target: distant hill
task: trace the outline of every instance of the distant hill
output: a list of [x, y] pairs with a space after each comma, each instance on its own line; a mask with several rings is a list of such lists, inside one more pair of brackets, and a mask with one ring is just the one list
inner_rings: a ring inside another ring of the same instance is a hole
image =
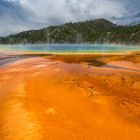
[[90, 20], [83, 22], [72, 23], [68, 23], [58, 26], [50, 26], [50, 27], [37, 30], [32, 30], [19, 33], [15, 35], [11, 35], [6, 37], [1, 37], [0, 40], [0, 44], [15, 44], [24, 43], [22, 44], [30, 43], [34, 44], [35, 43], [112, 43], [131, 44], [140, 44], [140, 24], [131, 26], [122, 26], [114, 24], [111, 22], [104, 19], [99, 19], [95, 20]]

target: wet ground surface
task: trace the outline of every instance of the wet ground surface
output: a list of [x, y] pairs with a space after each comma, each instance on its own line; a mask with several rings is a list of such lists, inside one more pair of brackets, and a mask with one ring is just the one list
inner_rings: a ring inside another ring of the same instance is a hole
[[8, 63], [0, 68], [0, 139], [5, 140], [60, 140], [64, 139], [73, 140], [129, 140], [140, 139], [140, 58], [138, 53], [134, 54], [128, 55], [114, 55], [110, 56], [94, 55], [62, 55], [36, 56]]
[[19, 54], [21, 55], [13, 54], [6, 54], [2, 53], [4, 54], [0, 54], [0, 66], [1, 66], [5, 64], [10, 63], [15, 61], [20, 60], [27, 58], [32, 58], [37, 57], [41, 56], [39, 57], [44, 56], [49, 56], [45, 54]]

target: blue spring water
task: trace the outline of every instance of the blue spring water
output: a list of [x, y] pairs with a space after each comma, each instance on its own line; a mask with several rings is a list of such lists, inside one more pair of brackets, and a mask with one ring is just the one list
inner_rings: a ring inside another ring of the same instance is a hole
[[0, 45], [0, 52], [34, 52], [51, 53], [105, 53], [126, 52], [136, 50], [140, 50], [140, 46], [134, 46], [116, 45], [107, 45], [96, 44], [92, 45], [84, 44], [34, 44], [24, 45], [20, 44], [22, 45]]

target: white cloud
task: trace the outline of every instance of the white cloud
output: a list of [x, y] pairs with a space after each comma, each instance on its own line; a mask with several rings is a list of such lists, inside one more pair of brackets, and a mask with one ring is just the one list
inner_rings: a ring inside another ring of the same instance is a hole
[[26, 8], [31, 10], [39, 19], [44, 22], [48, 22], [50, 18], [51, 19], [62, 20], [62, 22], [65, 21], [81, 20], [94, 18], [102, 18], [121, 17], [127, 13], [124, 3], [126, 0], [122, 0], [125, 1], [123, 2], [120, 0], [78, 0], [16, 0], [18, 1]]

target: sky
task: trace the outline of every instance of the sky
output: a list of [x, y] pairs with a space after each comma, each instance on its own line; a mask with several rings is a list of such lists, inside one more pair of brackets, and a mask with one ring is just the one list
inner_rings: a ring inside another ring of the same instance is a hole
[[74, 22], [88, 20], [93, 19], [104, 18], [109, 20], [117, 24], [133, 24], [140, 23], [140, 0], [0, 0], [0, 36], [5, 36], [27, 30], [34, 29], [38, 29], [43, 27], [47, 27], [51, 25], [59, 25], [68, 22]]

